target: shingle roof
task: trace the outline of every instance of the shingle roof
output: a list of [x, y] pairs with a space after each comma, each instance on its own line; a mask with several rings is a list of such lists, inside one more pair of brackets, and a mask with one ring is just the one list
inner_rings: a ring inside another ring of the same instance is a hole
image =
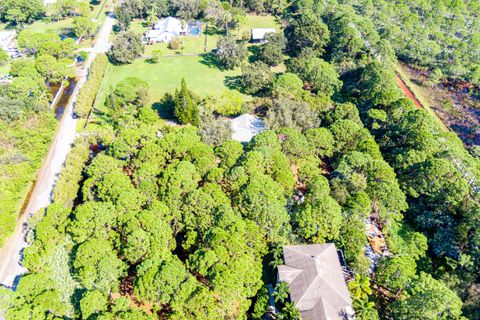
[[181, 34], [180, 33], [185, 31], [181, 21], [179, 19], [172, 17], [168, 17], [166, 18], [161, 20], [155, 23], [153, 29], [156, 30], [160, 30], [162, 34], [164, 32], [168, 32], [173, 34], [177, 36]]
[[353, 311], [351, 298], [345, 282], [335, 246], [334, 244], [314, 244], [310, 245], [299, 245], [285, 246], [283, 250], [285, 265], [278, 266], [279, 280], [289, 284], [291, 298], [295, 303], [301, 314], [303, 320], [321, 320], [348, 319], [353, 316]]

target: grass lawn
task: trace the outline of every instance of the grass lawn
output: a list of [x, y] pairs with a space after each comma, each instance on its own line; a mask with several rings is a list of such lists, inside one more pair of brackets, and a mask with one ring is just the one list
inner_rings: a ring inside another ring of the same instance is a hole
[[167, 56], [174, 55], [178, 52], [180, 54], [200, 54], [212, 51], [216, 46], [219, 36], [217, 35], [209, 35], [207, 39], [207, 47], [205, 51], [205, 35], [201, 36], [184, 36], [179, 38], [183, 45], [183, 49], [175, 50], [168, 49], [168, 43], [156, 43], [152, 45], [147, 45], [145, 49], [145, 55], [150, 57], [154, 50], [161, 50], [162, 54]]
[[1, 66], [0, 67], [0, 77], [8, 74], [10, 69], [10, 63], [6, 63], [5, 65]]
[[165, 93], [169, 92], [173, 93], [176, 88], [179, 88], [182, 78], [185, 78], [189, 89], [200, 96], [214, 95], [218, 96], [226, 90], [231, 90], [226, 87], [225, 82], [226, 78], [236, 76], [240, 74], [240, 70], [221, 71], [215, 67], [211, 67], [203, 62], [203, 58], [199, 56], [180, 56], [176, 57], [163, 57], [159, 63], [155, 64], [150, 64], [144, 59], [136, 60], [133, 64], [121, 66], [111, 66], [104, 81], [106, 81], [102, 95], [101, 101], [103, 101], [110, 87], [115, 87], [117, 83], [128, 77], [137, 77], [149, 83], [150, 89], [150, 104], [161, 100]]
[[252, 28], [273, 28], [279, 31], [281, 30], [281, 26], [277, 20], [276, 19], [276, 18], [270, 15], [247, 15], [246, 19], [246, 23], [240, 26], [240, 34], [241, 36], [243, 32], [250, 32]]
[[[223, 71], [210, 64], [201, 56], [184, 56], [176, 55], [177, 51], [182, 54], [201, 54], [205, 52], [205, 28], [202, 36], [195, 37], [191, 36], [179, 37], [183, 44], [183, 50], [169, 50], [167, 43], [159, 43], [152, 45], [147, 45], [144, 56], [149, 57], [154, 50], [160, 49], [163, 56], [158, 64], [149, 64], [145, 58], [137, 60], [130, 65], [116, 66], [111, 66], [104, 79], [103, 89], [100, 95], [98, 109], [102, 109], [105, 98], [111, 87], [115, 88], [118, 83], [128, 77], [137, 77], [149, 83], [150, 88], [149, 97], [149, 105], [160, 101], [166, 92], [173, 93], [180, 85], [182, 77], [186, 80], [189, 89], [201, 97], [210, 96], [219, 96], [226, 90], [235, 90], [228, 87], [228, 81], [241, 74], [240, 69]], [[241, 27], [240, 32], [245, 31], [250, 32], [251, 28], [275, 28], [280, 31], [281, 27], [273, 16], [253, 16], [247, 16], [247, 22]], [[139, 18], [131, 23], [129, 30], [143, 34], [148, 29]], [[220, 34], [216, 33], [207, 36], [207, 53], [215, 48]], [[243, 95], [246, 102], [252, 98], [247, 95]], [[232, 30], [233, 35], [237, 34], [239, 30]]]
[[68, 33], [73, 23], [73, 18], [69, 18], [57, 21], [52, 21], [47, 18], [46, 19], [38, 20], [31, 24], [26, 26], [25, 28], [36, 32], [44, 33], [48, 31], [52, 31], [58, 34], [64, 34]]

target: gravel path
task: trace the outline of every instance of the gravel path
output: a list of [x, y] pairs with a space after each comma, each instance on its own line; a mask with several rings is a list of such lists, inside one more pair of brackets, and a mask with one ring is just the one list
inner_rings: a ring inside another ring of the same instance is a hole
[[28, 223], [28, 218], [46, 208], [51, 202], [51, 197], [56, 180], [64, 164], [76, 136], [77, 119], [73, 115], [73, 111], [77, 95], [86, 80], [89, 68], [94, 58], [98, 53], [107, 52], [110, 46], [109, 41], [109, 37], [113, 27], [114, 21], [114, 17], [112, 13], [107, 18], [97, 35], [95, 44], [83, 69], [82, 74], [74, 90], [60, 122], [58, 130], [48, 153], [38, 174], [38, 179], [25, 210], [23, 215], [18, 219], [14, 233], [0, 250], [0, 285], [15, 289], [16, 285], [21, 274], [25, 273], [26, 269], [21, 264], [21, 260], [23, 249], [28, 245], [25, 241], [25, 236], [28, 228], [24, 227], [24, 223]]

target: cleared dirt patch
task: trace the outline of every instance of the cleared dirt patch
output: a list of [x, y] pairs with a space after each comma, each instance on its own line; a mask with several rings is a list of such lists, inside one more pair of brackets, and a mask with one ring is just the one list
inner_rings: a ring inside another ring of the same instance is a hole
[[397, 70], [400, 77], [408, 89], [424, 109], [438, 119], [444, 127], [455, 132], [467, 147], [476, 145], [480, 145], [480, 90], [474, 86], [463, 83], [451, 83], [446, 81], [442, 83], [434, 85], [428, 80], [428, 71], [423, 70], [419, 70], [401, 63]]
[[418, 110], [419, 109], [423, 108], [422, 104], [420, 103], [413, 93], [407, 86], [397, 73], [396, 75], [396, 80], [397, 84], [408, 98], [414, 102], [414, 103]]

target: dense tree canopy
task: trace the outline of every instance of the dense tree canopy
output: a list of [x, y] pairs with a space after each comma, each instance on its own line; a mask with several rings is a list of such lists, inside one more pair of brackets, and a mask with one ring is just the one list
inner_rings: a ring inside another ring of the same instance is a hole
[[[110, 89], [98, 127], [88, 139], [99, 149], [90, 153], [85, 143], [77, 145], [73, 154], [82, 164], [65, 170], [55, 200], [38, 222], [23, 263], [30, 271], [20, 281], [18, 290], [1, 301], [9, 318], [56, 318], [139, 319], [161, 318], [176, 319], [263, 319], [268, 305], [267, 284], [274, 283], [275, 266], [281, 264], [281, 247], [286, 244], [334, 242], [343, 251], [347, 264], [356, 275], [349, 284], [357, 319], [443, 319], [478, 318], [479, 252], [479, 161], [467, 152], [455, 134], [445, 131], [426, 111], [417, 109], [399, 90], [395, 79], [396, 57], [432, 70], [432, 78], [451, 77], [475, 81], [478, 69], [478, 5], [475, 1], [410, 3], [386, 0], [377, 1], [357, 0], [336, 2], [306, 1], [242, 1], [126, 0], [117, 9], [120, 30], [109, 54], [112, 63], [130, 63], [144, 53], [140, 38], [127, 29], [133, 18], [145, 18], [150, 22], [162, 16], [175, 15], [185, 20], [200, 18], [215, 24], [221, 34], [215, 50], [205, 55], [202, 62], [224, 69], [243, 69], [235, 79], [241, 93], [232, 90], [215, 97], [199, 97], [187, 87], [185, 79], [175, 92], [167, 93], [160, 104], [179, 122], [164, 122], [149, 105], [148, 84], [141, 79], [128, 77]], [[12, 64], [13, 83], [1, 88], [0, 115], [3, 121], [15, 122], [45, 99], [45, 81], [54, 84], [70, 74], [62, 65], [71, 55], [73, 43], [26, 30], [19, 34], [19, 48], [36, 59], [19, 59]], [[274, 13], [283, 23], [284, 31], [267, 35], [266, 43], [247, 45], [230, 30], [242, 23], [245, 12]], [[262, 117], [268, 129], [243, 144], [232, 140], [227, 118], [249, 110]], [[273, 291], [281, 319], [298, 319], [298, 310], [288, 298], [288, 286], [279, 283]], [[382, 255], [365, 232], [374, 225], [382, 235]], [[88, 36], [88, 24], [77, 16], [74, 30]], [[61, 12], [79, 11], [60, 1]]]
[[237, 41], [235, 37], [226, 35], [228, 36], [223, 37], [218, 41], [216, 50], [215, 51], [215, 56], [217, 60], [220, 65], [227, 69], [233, 69], [241, 65], [247, 56], [247, 50], [244, 44]]
[[0, 5], [0, 19], [11, 24], [16, 25], [22, 25], [27, 23], [31, 23], [35, 20], [39, 19], [45, 12], [45, 8], [43, 4], [42, 0], [4, 0]]
[[133, 63], [134, 59], [139, 57], [143, 54], [144, 50], [144, 46], [142, 42], [142, 36], [130, 31], [120, 33], [117, 37], [116, 37], [108, 54], [112, 62], [119, 64], [124, 64]]

